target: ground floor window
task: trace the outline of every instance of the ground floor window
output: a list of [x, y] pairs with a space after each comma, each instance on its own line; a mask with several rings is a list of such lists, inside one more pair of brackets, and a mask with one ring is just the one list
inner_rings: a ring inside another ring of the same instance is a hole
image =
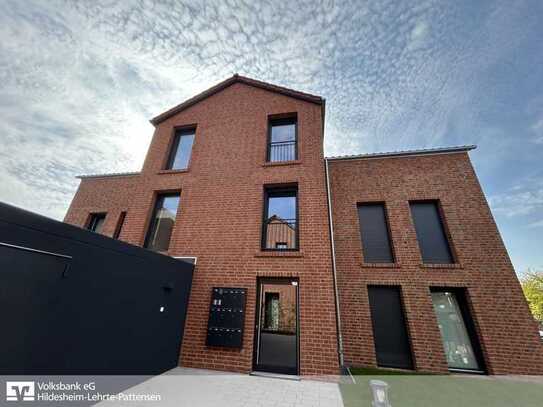
[[431, 292], [433, 305], [440, 331], [447, 362], [450, 369], [481, 371], [482, 367], [478, 355], [478, 346], [474, 337], [474, 333], [470, 331], [471, 320], [466, 321], [466, 312], [461, 309], [465, 307], [463, 297], [456, 292], [447, 290], [440, 290]]
[[388, 367], [408, 369], [412, 369], [413, 365], [411, 349], [403, 307], [400, 287], [392, 286], [368, 286], [368, 293], [372, 324], [377, 365], [381, 367]]

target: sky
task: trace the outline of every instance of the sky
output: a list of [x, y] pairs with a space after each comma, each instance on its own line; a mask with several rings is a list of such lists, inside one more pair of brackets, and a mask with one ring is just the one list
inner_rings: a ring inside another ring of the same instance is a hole
[[0, 0], [0, 200], [61, 220], [77, 188], [79, 174], [139, 171], [154, 130], [148, 119], [236, 73], [326, 97], [325, 155], [338, 155], [475, 144], [479, 148], [470, 154], [518, 275], [543, 266], [543, 0], [524, 1], [349, 1], [261, 2], [253, 0], [191, 1], [64, 1]]

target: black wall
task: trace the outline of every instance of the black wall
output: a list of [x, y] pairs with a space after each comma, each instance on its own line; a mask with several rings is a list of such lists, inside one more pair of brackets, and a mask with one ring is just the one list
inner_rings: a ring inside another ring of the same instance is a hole
[[177, 366], [192, 279], [193, 265], [7, 205], [0, 203], [0, 315], [2, 323], [0, 338], [0, 374], [128, 374], [149, 375], [156, 374]]

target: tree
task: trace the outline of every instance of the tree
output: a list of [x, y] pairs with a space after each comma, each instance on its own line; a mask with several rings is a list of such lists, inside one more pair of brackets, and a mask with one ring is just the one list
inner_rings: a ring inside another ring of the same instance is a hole
[[522, 288], [525, 295], [534, 318], [543, 326], [543, 270], [538, 271], [530, 270], [530, 268], [521, 280]]

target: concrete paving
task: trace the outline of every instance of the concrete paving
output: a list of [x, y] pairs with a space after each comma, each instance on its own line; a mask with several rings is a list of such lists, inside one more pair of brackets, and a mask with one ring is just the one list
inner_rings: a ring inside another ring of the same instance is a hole
[[303, 379], [295, 380], [227, 373], [206, 370], [183, 368], [179, 367], [124, 391], [123, 393], [160, 395], [160, 402], [154, 401], [105, 401], [98, 404], [100, 406], [148, 406], [207, 407], [343, 407], [342, 397], [337, 383]]

